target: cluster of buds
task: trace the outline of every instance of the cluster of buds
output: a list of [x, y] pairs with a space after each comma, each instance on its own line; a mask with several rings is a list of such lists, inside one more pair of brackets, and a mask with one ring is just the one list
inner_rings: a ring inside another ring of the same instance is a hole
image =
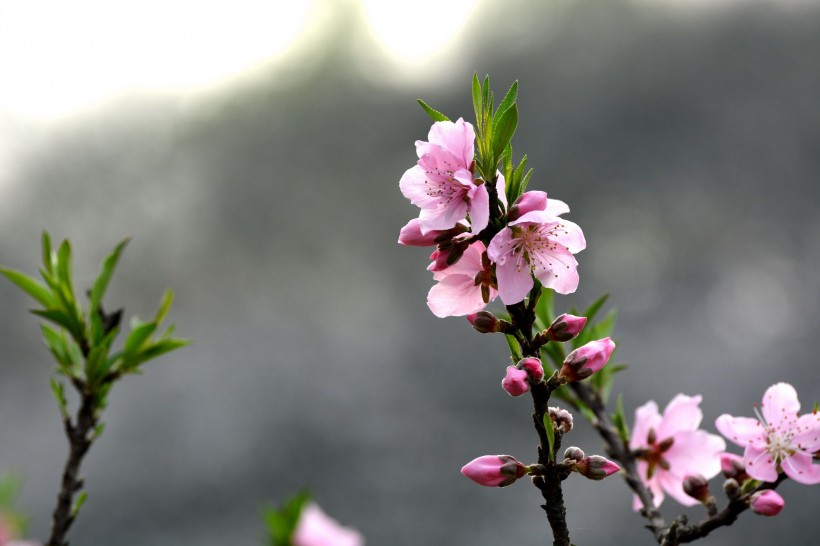
[[538, 358], [528, 357], [521, 360], [514, 366], [508, 366], [506, 372], [505, 376], [501, 383], [503, 389], [509, 394], [514, 397], [522, 395], [530, 390], [530, 384], [537, 384], [542, 382], [544, 377], [544, 370], [541, 362]]
[[572, 446], [566, 449], [564, 453], [564, 459], [563, 464], [573, 471], [591, 480], [599, 481], [622, 470], [617, 464], [599, 455], [594, 455], [586, 456], [584, 452], [580, 448]]

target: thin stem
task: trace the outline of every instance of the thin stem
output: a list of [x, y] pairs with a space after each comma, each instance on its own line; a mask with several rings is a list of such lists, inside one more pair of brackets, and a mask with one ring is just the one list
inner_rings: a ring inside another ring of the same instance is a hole
[[57, 504], [53, 513], [53, 519], [51, 535], [45, 546], [69, 546], [65, 537], [75, 519], [76, 514], [72, 513], [72, 508], [75, 494], [83, 488], [83, 480], [79, 477], [80, 465], [92, 442], [91, 436], [97, 424], [97, 419], [94, 409], [94, 397], [85, 391], [85, 385], [76, 380], [75, 385], [81, 393], [81, 403], [75, 419], [76, 425], [72, 422], [70, 417], [64, 418], [64, 426], [69, 445], [69, 452], [62, 476], [61, 487], [57, 497]]

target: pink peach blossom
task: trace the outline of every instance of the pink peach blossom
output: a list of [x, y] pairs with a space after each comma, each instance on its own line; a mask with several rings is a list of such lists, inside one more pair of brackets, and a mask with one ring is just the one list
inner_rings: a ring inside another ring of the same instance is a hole
[[[725, 449], [725, 442], [721, 437], [698, 429], [703, 416], [699, 407], [702, 397], [677, 394], [666, 407], [662, 416], [658, 413], [658, 406], [653, 400], [636, 409], [635, 422], [629, 445], [632, 450], [639, 452], [638, 469], [639, 475], [652, 494], [654, 506], [661, 506], [665, 492], [683, 505], [692, 506], [698, 502], [684, 492], [682, 483], [687, 475], [699, 474], [709, 480], [720, 472], [720, 455]], [[632, 507], [638, 511], [642, 506], [636, 495]]]
[[444, 121], [434, 123], [428, 135], [428, 141], [416, 141], [418, 164], [407, 170], [400, 181], [400, 190], [411, 202], [421, 208], [419, 219], [422, 235], [434, 230], [446, 230], [452, 228], [469, 215], [474, 232], [478, 233], [487, 226], [489, 218], [489, 194], [484, 181], [474, 180], [473, 169], [475, 132], [472, 125], [459, 118], [456, 122]]
[[786, 383], [778, 383], [768, 388], [764, 394], [758, 419], [722, 414], [716, 421], [716, 427], [725, 437], [737, 445], [745, 448], [744, 461], [746, 472], [753, 478], [767, 482], [775, 482], [781, 471], [799, 483], [808, 484], [820, 484], [820, 465], [813, 464], [813, 454], [820, 449], [820, 413], [816, 412], [799, 416], [800, 404], [794, 387]]
[[433, 276], [438, 283], [431, 288], [428, 294], [428, 306], [435, 315], [439, 317], [468, 315], [480, 311], [497, 296], [497, 292], [493, 285], [494, 277], [491, 265], [486, 257], [484, 244], [478, 241], [470, 245], [456, 263], [442, 270], [435, 270], [437, 262], [433, 262], [429, 268], [434, 270]]
[[365, 541], [361, 534], [356, 530], [342, 526], [335, 520], [330, 517], [316, 504], [312, 502], [304, 506], [292, 538], [292, 546], [363, 546]]
[[533, 274], [545, 286], [563, 294], [573, 293], [578, 285], [577, 262], [573, 255], [584, 249], [586, 245], [582, 230], [574, 223], [558, 217], [569, 210], [564, 202], [542, 199], [540, 195], [529, 198], [529, 191], [518, 200], [519, 206], [523, 203], [525, 212], [513, 220], [492, 239], [488, 248], [488, 255], [495, 264], [500, 297], [506, 306], [522, 301], [533, 286]]

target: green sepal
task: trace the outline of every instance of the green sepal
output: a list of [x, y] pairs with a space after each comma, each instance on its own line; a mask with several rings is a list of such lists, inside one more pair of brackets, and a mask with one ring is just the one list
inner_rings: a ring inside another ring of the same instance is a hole
[[741, 487], [741, 494], [746, 495], [750, 494], [756, 490], [760, 486], [762, 482], [759, 480], [751, 479], [747, 479], [749, 480], [744, 481]]
[[427, 114], [432, 118], [434, 122], [449, 121], [451, 120], [448, 117], [439, 111], [434, 109], [431, 107], [421, 99], [417, 99], [417, 101]]
[[548, 455], [550, 462], [555, 462], [555, 456], [554, 451], [555, 439], [554, 424], [548, 412], [545, 412], [542, 417], [543, 425], [545, 430], [549, 448]]
[[19, 271], [6, 268], [0, 268], [0, 272], [8, 279], [35, 300], [46, 308], [52, 307], [55, 303], [54, 297], [50, 290], [35, 279]]

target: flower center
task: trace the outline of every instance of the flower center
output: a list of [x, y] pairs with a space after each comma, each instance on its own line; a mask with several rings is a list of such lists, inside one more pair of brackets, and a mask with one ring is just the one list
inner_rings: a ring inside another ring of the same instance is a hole
[[646, 479], [650, 480], [653, 476], [659, 467], [664, 470], [669, 470], [670, 466], [668, 462], [664, 457], [664, 453], [670, 449], [674, 443], [674, 439], [670, 437], [658, 442], [656, 430], [652, 427], [647, 434], [647, 447], [642, 450], [636, 457], [647, 462], [648, 464]]

